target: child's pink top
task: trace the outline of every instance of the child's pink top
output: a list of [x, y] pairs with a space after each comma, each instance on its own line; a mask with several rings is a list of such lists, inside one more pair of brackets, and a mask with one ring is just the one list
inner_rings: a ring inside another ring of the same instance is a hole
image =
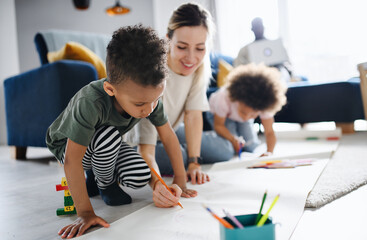
[[[220, 117], [224, 118], [228, 118], [232, 120], [240, 122], [244, 122], [244, 120], [239, 116], [238, 111], [238, 102], [232, 102], [229, 97], [229, 93], [225, 87], [223, 87], [216, 91], [217, 92], [212, 93], [209, 99], [210, 111]], [[261, 112], [259, 116], [262, 119], [268, 119], [273, 117], [272, 113], [266, 112]]]

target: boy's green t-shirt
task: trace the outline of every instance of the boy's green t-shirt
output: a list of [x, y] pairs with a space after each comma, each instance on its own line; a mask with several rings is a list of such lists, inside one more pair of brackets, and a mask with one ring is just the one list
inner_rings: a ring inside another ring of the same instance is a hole
[[[102, 126], [113, 126], [117, 128], [121, 135], [122, 135], [129, 131], [140, 119], [131, 117], [127, 118], [119, 113], [114, 106], [114, 98], [108, 95], [103, 88], [103, 84], [106, 79], [101, 79], [90, 83], [77, 92], [71, 100], [66, 108], [51, 125], [47, 130], [46, 139], [46, 143], [50, 151], [60, 160], [65, 150], [66, 144], [68, 138], [75, 142], [84, 146], [88, 146], [96, 130], [97, 129]], [[164, 125], [168, 120], [163, 108], [164, 107], [160, 99], [157, 106], [148, 118], [153, 124], [153, 125], [160, 126]]]

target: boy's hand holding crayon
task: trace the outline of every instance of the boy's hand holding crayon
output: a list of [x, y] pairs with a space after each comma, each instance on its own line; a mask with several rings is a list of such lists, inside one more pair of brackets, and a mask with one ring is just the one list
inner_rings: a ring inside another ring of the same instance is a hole
[[[156, 206], [159, 207], [170, 207], [178, 205], [182, 207], [183, 209], [183, 207], [179, 201], [179, 197], [181, 196], [186, 197], [197, 196], [197, 191], [193, 190], [186, 189], [186, 183], [184, 180], [183, 185], [184, 187], [181, 191], [181, 189], [177, 184], [173, 184], [169, 187], [154, 168], [151, 168], [152, 175], [156, 179], [153, 185], [153, 200]], [[174, 180], [175, 182], [175, 179], [182, 179], [182, 177], [175, 177]], [[191, 192], [187, 193], [187, 191], [193, 191]], [[187, 195], [189, 196], [184, 196]]]
[[177, 184], [173, 184], [169, 186], [169, 189], [157, 179], [154, 185], [153, 192], [153, 200], [154, 204], [158, 207], [167, 208], [178, 205], [180, 197], [182, 193], [181, 189]]

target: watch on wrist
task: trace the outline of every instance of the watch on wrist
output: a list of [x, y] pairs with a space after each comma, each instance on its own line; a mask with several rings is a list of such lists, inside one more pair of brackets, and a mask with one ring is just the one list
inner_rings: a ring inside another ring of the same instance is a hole
[[193, 163], [198, 164], [202, 164], [203, 161], [201, 157], [190, 157], [188, 160], [188, 164]]

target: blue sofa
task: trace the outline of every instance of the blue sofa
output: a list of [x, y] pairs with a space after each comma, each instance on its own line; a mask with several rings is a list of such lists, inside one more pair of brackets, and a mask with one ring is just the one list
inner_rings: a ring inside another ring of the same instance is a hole
[[298, 123], [302, 124], [306, 123], [332, 121], [336, 123], [348, 123], [353, 124], [354, 121], [360, 119], [364, 119], [364, 113], [360, 87], [360, 78], [352, 78], [348, 80], [336, 82], [318, 84], [302, 83], [291, 83], [287, 92], [287, 103], [279, 113], [275, 117], [275, 122], [281, 122]]
[[111, 37], [102, 34], [86, 33], [81, 33], [73, 31], [51, 30], [38, 32], [34, 39], [42, 66], [15, 76], [7, 78], [4, 82], [5, 103], [8, 145], [15, 146], [14, 151], [14, 157], [17, 159], [26, 159], [26, 148], [30, 146], [35, 147], [46, 147], [45, 140], [46, 131], [49, 126], [64, 109], [73, 95], [84, 86], [92, 81], [98, 79], [97, 71], [93, 65], [87, 62], [72, 60], [62, 60], [51, 63], [47, 61], [47, 53], [50, 51], [55, 51], [61, 48], [69, 41], [79, 42], [90, 49], [102, 59], [105, 59], [106, 51], [106, 47]]
[[[303, 124], [307, 123], [333, 121], [337, 124], [348, 127], [342, 132], [346, 132], [353, 127], [354, 120], [364, 119], [364, 114], [363, 105], [360, 88], [360, 78], [352, 78], [346, 81], [317, 84], [312, 84], [308, 81], [296, 82], [292, 82], [288, 84], [287, 99], [287, 104], [275, 116], [275, 122], [296, 123]], [[212, 92], [217, 91], [216, 82], [216, 77], [218, 69], [218, 62], [221, 58], [231, 64], [233, 63], [233, 58], [224, 55], [219, 53], [212, 53], [210, 57], [213, 76], [210, 86], [207, 93], [208, 98]], [[204, 128], [209, 131], [210, 127], [205, 119], [204, 124]]]
[[[106, 53], [105, 49], [111, 36], [98, 34], [73, 32], [59, 30], [41, 31], [35, 35], [35, 43], [42, 66], [9, 78], [4, 81], [6, 119], [7, 127], [8, 145], [15, 146], [14, 157], [18, 159], [25, 159], [27, 146], [40, 147], [45, 147], [45, 135], [48, 127], [64, 109], [73, 95], [81, 88], [92, 81], [98, 79], [96, 70], [93, 65], [85, 62], [70, 60], [63, 60], [49, 64], [47, 57], [47, 52], [58, 50], [68, 41], [76, 41], [86, 46], [103, 59]], [[355, 78], [347, 81], [322, 84], [299, 83], [290, 85], [287, 93], [288, 103], [275, 117], [275, 122], [306, 123], [312, 122], [333, 121], [340, 123], [348, 123], [353, 124], [353, 120], [364, 119], [359, 80]], [[207, 95], [217, 90], [216, 81], [219, 59], [223, 59], [232, 64], [233, 58], [214, 52], [210, 55], [213, 77]], [[206, 115], [204, 112], [204, 130], [210, 130], [211, 128], [206, 119]]]

